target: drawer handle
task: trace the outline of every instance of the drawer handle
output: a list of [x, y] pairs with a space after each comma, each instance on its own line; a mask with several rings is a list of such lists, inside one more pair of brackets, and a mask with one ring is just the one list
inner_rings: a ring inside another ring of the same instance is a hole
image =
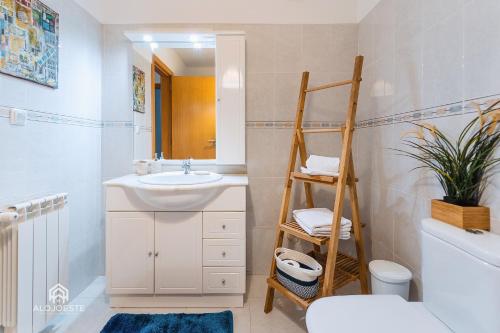
[[225, 279], [221, 279], [223, 280], [221, 281], [223, 286], [227, 285], [226, 284], [226, 280]]
[[225, 230], [226, 230], [226, 225], [224, 225], [226, 224], [222, 225], [222, 229]]
[[222, 253], [222, 257], [226, 257], [226, 253], [224, 250]]

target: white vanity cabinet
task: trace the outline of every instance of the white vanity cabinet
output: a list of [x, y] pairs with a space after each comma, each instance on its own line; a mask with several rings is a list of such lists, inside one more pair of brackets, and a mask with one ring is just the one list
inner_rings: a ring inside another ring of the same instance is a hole
[[202, 291], [202, 246], [201, 242], [202, 232], [202, 212], [157, 212], [155, 218], [155, 294], [200, 294]]
[[229, 186], [221, 189], [219, 194], [202, 206], [185, 211], [163, 211], [139, 201], [127, 188], [106, 184], [106, 267], [107, 289], [111, 305], [115, 307], [155, 307], [160, 306], [191, 307], [225, 307], [242, 306], [246, 282], [246, 176], [242, 186]]
[[106, 246], [107, 258], [113, 260], [107, 260], [107, 288], [109, 294], [152, 294], [154, 291], [154, 242], [155, 238], [154, 213], [136, 212], [115, 212], [107, 214], [106, 233]]

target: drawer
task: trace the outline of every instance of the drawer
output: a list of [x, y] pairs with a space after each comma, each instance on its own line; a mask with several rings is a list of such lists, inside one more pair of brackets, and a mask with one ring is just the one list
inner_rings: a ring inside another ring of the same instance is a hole
[[228, 239], [245, 239], [245, 216], [246, 216], [245, 212], [203, 212], [203, 238], [211, 238], [219, 239], [223, 238]]
[[210, 294], [222, 294], [226, 293], [243, 294], [245, 293], [245, 284], [246, 282], [245, 267], [203, 267], [203, 293]]
[[203, 266], [245, 266], [245, 240], [237, 239], [239, 240], [229, 239], [203, 239]]

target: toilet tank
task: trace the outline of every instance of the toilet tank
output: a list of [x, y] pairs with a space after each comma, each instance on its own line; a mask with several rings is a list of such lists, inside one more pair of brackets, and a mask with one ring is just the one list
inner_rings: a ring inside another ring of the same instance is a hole
[[500, 236], [492, 233], [474, 234], [433, 219], [424, 219], [422, 223], [422, 275], [424, 306], [456, 333], [500, 332]]

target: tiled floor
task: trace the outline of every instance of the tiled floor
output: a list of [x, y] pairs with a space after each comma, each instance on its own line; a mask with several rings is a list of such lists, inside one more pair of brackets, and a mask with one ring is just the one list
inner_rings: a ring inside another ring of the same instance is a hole
[[[305, 311], [297, 307], [289, 301], [276, 294], [274, 305], [274, 310], [270, 313], [266, 315], [263, 311], [266, 288], [265, 276], [259, 276], [256, 275], [248, 277], [247, 284], [247, 291], [244, 308], [232, 308], [235, 324], [234, 333], [283, 333], [297, 333], [307, 332], [305, 322]], [[71, 326], [65, 331], [69, 333], [90, 333], [99, 332], [110, 318], [116, 313], [123, 312], [123, 309], [116, 310], [109, 307], [105, 295], [101, 294]], [[127, 309], [127, 313], [189, 313], [216, 312], [226, 310], [219, 308], [171, 308], [167, 309], [149, 308], [139, 308], [135, 309]], [[350, 288], [343, 293], [357, 290], [357, 288]]]

